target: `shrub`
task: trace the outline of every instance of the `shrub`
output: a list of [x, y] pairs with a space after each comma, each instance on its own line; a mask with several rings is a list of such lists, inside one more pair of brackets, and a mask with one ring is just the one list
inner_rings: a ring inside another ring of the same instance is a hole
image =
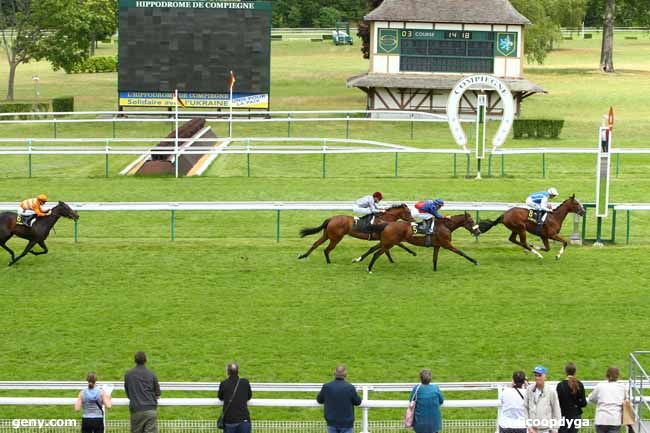
[[[50, 111], [50, 102], [32, 101], [27, 101], [23, 102], [4, 102], [0, 103], [0, 113], [21, 113], [34, 112], [39, 113], [41, 112], [46, 113]], [[20, 119], [21, 120], [46, 118], [46, 115], [36, 115], [32, 116], [26, 115], [20, 115], [18, 116], [2, 116], [1, 119], [10, 120]]]
[[55, 112], [74, 112], [74, 96], [65, 96], [63, 97], [57, 97], [52, 100], [52, 110]]
[[559, 138], [562, 129], [565, 121], [561, 119], [515, 119], [513, 126], [513, 139], [532, 138]]
[[98, 56], [96, 57], [90, 57], [80, 64], [74, 65], [70, 72], [71, 73], [103, 73], [116, 72], [118, 65], [117, 56]]

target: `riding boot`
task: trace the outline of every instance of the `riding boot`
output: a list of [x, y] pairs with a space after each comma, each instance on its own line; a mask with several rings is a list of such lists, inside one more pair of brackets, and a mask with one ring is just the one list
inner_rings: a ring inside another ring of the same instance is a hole
[[433, 219], [428, 219], [430, 220], [426, 220], [426, 234], [429, 235], [433, 234]]
[[541, 231], [543, 224], [544, 216], [544, 212], [540, 210], [538, 210], [537, 213], [537, 224], [536, 229], [537, 233], [541, 233]]

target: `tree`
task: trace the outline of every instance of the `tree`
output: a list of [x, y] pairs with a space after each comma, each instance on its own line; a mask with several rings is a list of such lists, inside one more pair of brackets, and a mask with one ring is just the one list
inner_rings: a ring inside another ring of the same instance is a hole
[[605, 10], [603, 18], [603, 31], [601, 51], [600, 66], [601, 71], [609, 73], [614, 72], [613, 59], [613, 41], [615, 18], [615, 14], [616, 0], [605, 0]]
[[36, 19], [40, 25], [51, 30], [43, 40], [36, 55], [40, 58], [46, 58], [51, 61], [54, 70], [63, 69], [69, 73], [75, 66], [94, 54], [94, 49], [97, 38], [102, 38], [114, 34], [117, 24], [117, 3], [113, 0], [39, 0]]
[[32, 8], [33, 4], [31, 0], [0, 0], [0, 22], [1, 44], [7, 57], [9, 69], [6, 100], [13, 101], [16, 70], [20, 64], [26, 63], [35, 58], [33, 54], [45, 36], [44, 30], [35, 25], [33, 21], [33, 13]]
[[559, 20], [562, 15], [562, 9], [565, 4], [562, 0], [512, 0], [511, 3], [519, 12], [530, 20], [532, 24], [527, 27], [526, 31], [525, 44], [524, 49], [529, 62], [543, 63], [549, 51], [553, 49], [554, 44], [561, 39], [561, 36]]
[[341, 12], [335, 8], [331, 7], [325, 7], [320, 10], [319, 16], [316, 19], [314, 23], [317, 27], [325, 28], [328, 27], [335, 27], [336, 23], [342, 16]]

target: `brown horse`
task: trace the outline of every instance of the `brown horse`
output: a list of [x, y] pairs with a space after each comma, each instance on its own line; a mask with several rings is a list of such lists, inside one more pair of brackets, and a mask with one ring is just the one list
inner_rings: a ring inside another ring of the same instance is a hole
[[[330, 253], [344, 237], [346, 235], [365, 240], [379, 240], [379, 232], [366, 233], [354, 231], [354, 217], [346, 215], [337, 215], [324, 221], [320, 226], [311, 228], [303, 228], [300, 232], [300, 236], [303, 237], [323, 231], [322, 236], [314, 242], [308, 251], [297, 258], [302, 259], [307, 257], [317, 248], [326, 241], [330, 241], [324, 252], [327, 263], [330, 264]], [[398, 205], [393, 205], [384, 212], [376, 216], [374, 225], [378, 231], [382, 230], [387, 224], [401, 219], [410, 222], [414, 221], [409, 208], [407, 204], [403, 203]], [[403, 245], [398, 245], [414, 256], [417, 254]], [[392, 262], [392, 257], [388, 259]]]
[[[45, 242], [51, 230], [58, 221], [60, 217], [68, 218], [77, 221], [80, 216], [66, 204], [62, 202], [58, 202], [58, 204], [53, 208], [48, 216], [40, 217], [36, 219], [31, 227], [27, 227], [17, 224], [17, 214], [12, 212], [7, 212], [0, 214], [0, 246], [8, 252], [11, 256], [9, 267], [29, 253], [36, 255], [48, 254], [48, 249]], [[22, 253], [17, 258], [14, 253], [5, 243], [14, 235], [24, 239], [28, 240], [28, 244]], [[37, 243], [42, 249], [42, 251], [36, 252], [32, 250]]]
[[[537, 233], [537, 223], [529, 219], [529, 209], [518, 207], [510, 209], [494, 221], [486, 220], [479, 222], [479, 228], [483, 234], [493, 227], [501, 223], [511, 230], [510, 242], [520, 246], [527, 252], [532, 252], [537, 255], [540, 259], [544, 257], [537, 251], [538, 248], [527, 242], [526, 232], [528, 232], [541, 238], [544, 246], [541, 250], [546, 252], [550, 251], [549, 238], [561, 242], [564, 244], [556, 256], [556, 260], [560, 258], [569, 243], [559, 235], [562, 225], [568, 213], [575, 213], [583, 217], [585, 213], [584, 208], [576, 198], [574, 194], [559, 205], [553, 212], [549, 212], [541, 230]], [[517, 236], [519, 236], [519, 241], [516, 240]]]
[[464, 213], [436, 221], [435, 231], [432, 236], [432, 240], [431, 245], [426, 245], [426, 236], [416, 236], [413, 232], [412, 225], [402, 222], [397, 222], [389, 224], [381, 233], [381, 243], [371, 248], [361, 256], [354, 260], [354, 262], [360, 262], [370, 254], [374, 252], [372, 259], [368, 266], [368, 272], [372, 274], [372, 269], [375, 262], [382, 254], [387, 253], [394, 246], [404, 241], [417, 246], [427, 247], [432, 246], [434, 248], [433, 255], [433, 270], [437, 271], [438, 254], [441, 247], [451, 251], [465, 258], [472, 263], [478, 266], [479, 262], [470, 257], [463, 252], [452, 245], [451, 240], [453, 231], [460, 227], [464, 227], [471, 233], [477, 237], [480, 233], [478, 227], [468, 213]]

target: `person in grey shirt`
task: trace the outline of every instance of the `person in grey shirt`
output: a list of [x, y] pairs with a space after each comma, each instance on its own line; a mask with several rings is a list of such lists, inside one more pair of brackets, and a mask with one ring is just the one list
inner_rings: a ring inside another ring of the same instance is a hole
[[535, 383], [529, 386], [526, 392], [524, 400], [524, 407], [526, 411], [526, 421], [528, 433], [537, 433], [546, 432], [557, 433], [562, 419], [558, 396], [555, 388], [545, 384], [547, 369], [539, 364], [534, 368], [533, 372], [535, 376]]
[[156, 375], [145, 366], [147, 359], [145, 352], [136, 352], [135, 359], [136, 366], [125, 374], [124, 379], [124, 387], [126, 394], [129, 399], [129, 406], [131, 426], [131, 433], [158, 433], [157, 416], [157, 401], [161, 394], [160, 387]]

